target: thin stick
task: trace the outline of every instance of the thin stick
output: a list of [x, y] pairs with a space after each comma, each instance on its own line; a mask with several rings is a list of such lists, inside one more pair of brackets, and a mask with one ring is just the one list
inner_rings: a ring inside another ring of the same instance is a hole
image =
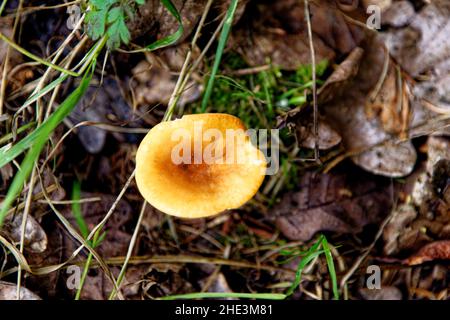
[[314, 160], [317, 161], [319, 160], [318, 137], [318, 115], [317, 94], [316, 71], [315, 48], [314, 50], [312, 31], [311, 22], [310, 17], [309, 4], [308, 0], [304, 0], [305, 13], [305, 17], [307, 24], [309, 43], [311, 56], [312, 70], [312, 77], [313, 85], [312, 83], [313, 97], [313, 104], [314, 138]]
[[[8, 47], [6, 53], [5, 62], [3, 66], [2, 75], [2, 80], [0, 90], [0, 115], [2, 115], [3, 111], [3, 106], [5, 98], [6, 87], [7, 83], [7, 70], [9, 66], [10, 48], [11, 47]], [[12, 31], [13, 37], [15, 35], [20, 18], [20, 16], [19, 12], [22, 8], [23, 4], [23, 0], [20, 0], [18, 6], [18, 10], [16, 13]], [[0, 9], [0, 15], [3, 10], [6, 4], [6, 0], [2, 2], [2, 6]], [[0, 35], [2, 35], [1, 32]]]

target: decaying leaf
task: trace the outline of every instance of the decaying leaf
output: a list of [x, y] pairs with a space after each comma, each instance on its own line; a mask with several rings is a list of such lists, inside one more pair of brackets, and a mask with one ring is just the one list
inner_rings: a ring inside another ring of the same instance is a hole
[[[253, 31], [251, 36], [243, 31], [236, 36], [243, 38], [242, 43], [238, 50], [243, 56], [248, 65], [255, 66], [263, 65], [269, 62], [286, 70], [294, 70], [305, 64], [310, 64], [311, 56], [309, 52], [309, 45], [306, 36], [293, 35], [287, 34], [283, 31], [277, 31], [261, 30], [259, 34]], [[318, 38], [314, 38], [314, 44], [318, 61], [327, 60], [332, 60], [334, 57], [334, 53], [324, 45], [322, 41]], [[238, 40], [240, 44], [242, 40]]]
[[[125, 122], [127, 126], [132, 127], [140, 124], [133, 112], [132, 108], [124, 98], [118, 81], [110, 77], [105, 77], [102, 82], [102, 86], [91, 86], [77, 105], [74, 111], [70, 114], [69, 119], [75, 124], [86, 121], [122, 126]], [[107, 133], [104, 129], [95, 126], [86, 125], [77, 127], [75, 132], [84, 148], [91, 154], [96, 154], [101, 152], [105, 144]], [[122, 140], [118, 137], [118, 133], [113, 133], [118, 140]]]
[[[311, 64], [311, 58], [305, 13], [303, 1], [294, 1], [288, 0], [269, 3], [258, 3], [252, 10], [257, 18], [251, 21], [250, 28], [242, 27], [235, 30], [233, 38], [238, 50], [243, 56], [247, 63], [253, 66], [262, 65], [270, 62], [284, 69], [293, 70], [304, 64]], [[359, 27], [347, 22], [333, 0], [332, 1], [310, 2], [311, 22], [313, 34], [312, 41], [315, 49], [316, 61], [326, 60], [331, 61], [339, 54], [346, 54], [350, 52], [362, 41], [364, 34]]]
[[315, 175], [308, 173], [301, 178], [298, 192], [287, 194], [273, 211], [277, 214], [276, 223], [281, 232], [289, 239], [307, 241], [318, 231], [332, 231], [342, 233], [359, 233], [368, 224], [378, 222], [389, 213], [391, 202], [388, 190], [389, 188], [382, 180], [376, 181], [375, 179], [367, 180], [367, 175], [359, 172], [353, 172], [353, 174], [325, 174]]
[[[402, 28], [390, 30], [382, 35], [391, 54], [401, 66], [412, 77], [418, 79], [411, 90], [415, 98], [413, 102], [414, 114], [412, 125], [418, 124], [428, 121], [432, 122], [436, 112], [449, 114], [450, 110], [450, 103], [448, 99], [450, 92], [450, 40], [448, 36], [450, 29], [450, 3], [445, 0], [437, 0], [428, 3], [418, 12], [408, 19], [409, 24]], [[403, 8], [398, 8], [393, 15], [399, 12]], [[445, 133], [449, 134], [448, 127]]]
[[[337, 145], [341, 142], [341, 137], [327, 122], [323, 120], [318, 120], [318, 136], [317, 143], [319, 149], [324, 150], [329, 149]], [[312, 119], [308, 118], [309, 121], [303, 121], [303, 125], [297, 124], [297, 138], [300, 145], [307, 148], [314, 149], [315, 139], [314, 132], [314, 128]]]
[[319, 88], [318, 93], [319, 102], [324, 103], [328, 102], [336, 96], [339, 96], [343, 94], [347, 86], [354, 78], [358, 73], [361, 60], [364, 54], [364, 50], [359, 47], [355, 47], [350, 53], [342, 63], [337, 66], [333, 72], [327, 79], [323, 85]]
[[382, 24], [397, 28], [405, 26], [411, 22], [414, 17], [415, 13], [413, 4], [409, 1], [403, 0], [405, 1], [396, 1], [389, 5], [384, 11], [381, 16]]
[[[340, 90], [342, 94], [336, 96], [321, 107], [330, 123], [335, 127], [342, 137], [344, 145], [349, 152], [358, 154], [351, 158], [357, 164], [367, 170], [376, 174], [392, 177], [400, 177], [410, 174], [416, 162], [416, 152], [412, 145], [409, 141], [397, 142], [397, 137], [385, 131], [381, 118], [370, 116], [367, 112], [367, 104], [374, 91], [383, 75], [383, 67], [389, 58], [380, 39], [375, 36], [369, 41], [368, 39], [357, 75]], [[359, 55], [358, 50], [348, 57], [353, 60], [348, 61], [349, 70], [355, 70], [353, 66]], [[351, 72], [338, 69], [338, 73], [351, 74]], [[336, 76], [337, 80], [343, 76]], [[391, 109], [387, 109], [388, 115]]]
[[400, 290], [396, 287], [390, 286], [383, 286], [379, 289], [374, 289], [362, 288], [358, 291], [364, 300], [401, 300], [402, 298], [402, 294]]
[[[16, 300], [17, 298], [17, 286], [16, 284], [3, 281], [0, 281], [0, 300]], [[41, 300], [41, 298], [31, 291], [26, 288], [22, 286], [21, 285], [19, 296], [20, 294], [19, 300]]]
[[445, 138], [432, 136], [428, 138], [426, 146], [428, 158], [422, 170], [410, 178], [405, 185], [413, 185], [410, 188], [411, 202], [400, 206], [396, 211], [392, 219], [385, 228], [383, 235], [385, 241], [384, 252], [388, 255], [393, 255], [405, 250], [412, 251], [416, 251], [425, 244], [450, 237], [450, 182], [448, 178], [450, 175], [450, 142]]
[[450, 41], [447, 36], [450, 30], [450, 23], [449, 19], [450, 13], [450, 3], [445, 0], [436, 0], [430, 2], [419, 12], [415, 16], [411, 18], [411, 22], [406, 28], [402, 28], [388, 33], [385, 38], [389, 51], [406, 71], [415, 77], [423, 73], [428, 70], [432, 70], [442, 62], [446, 60], [450, 57]]
[[410, 234], [409, 226], [412, 221], [417, 217], [417, 211], [413, 206], [404, 204], [398, 207], [394, 212], [393, 217], [383, 231], [383, 235], [385, 243], [384, 248], [384, 253], [387, 255], [391, 255], [398, 252], [399, 247], [399, 243], [404, 243], [405, 239], [404, 234]]
[[417, 253], [405, 260], [405, 263], [409, 265], [416, 265], [421, 264], [425, 262], [437, 260], [450, 260], [450, 240], [441, 240], [443, 241], [438, 241], [430, 243], [421, 248]]
[[[24, 236], [24, 245], [26, 249], [32, 252], [39, 253], [44, 252], [47, 247], [47, 235], [43, 229], [33, 216], [29, 215], [27, 217]], [[14, 242], [20, 243], [22, 230], [22, 217], [21, 213], [16, 215], [10, 215], [5, 218], [4, 226], [5, 230]]]

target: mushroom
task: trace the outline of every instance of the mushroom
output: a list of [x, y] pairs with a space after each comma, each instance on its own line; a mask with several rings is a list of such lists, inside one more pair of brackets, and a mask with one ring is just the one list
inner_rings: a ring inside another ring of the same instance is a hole
[[170, 215], [186, 218], [197, 218], [211, 216], [227, 210], [240, 207], [255, 195], [263, 181], [267, 167], [267, 163], [263, 153], [253, 144], [246, 130], [245, 126], [239, 118], [226, 114], [212, 114], [204, 114], [186, 115], [179, 119], [172, 121], [162, 122], [152, 128], [142, 141], [137, 151], [136, 158], [136, 180], [138, 188], [144, 198], [157, 209]]

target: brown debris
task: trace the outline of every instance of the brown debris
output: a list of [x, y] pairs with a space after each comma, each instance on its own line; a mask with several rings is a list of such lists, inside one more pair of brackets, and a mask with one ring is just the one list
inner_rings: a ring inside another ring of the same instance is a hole
[[450, 240], [441, 240], [443, 241], [438, 241], [430, 243], [421, 248], [416, 254], [412, 256], [405, 260], [405, 263], [409, 265], [416, 265], [421, 264], [425, 262], [437, 260], [450, 260]]
[[[16, 300], [17, 296], [17, 286], [16, 284], [3, 281], [0, 281], [0, 300]], [[41, 300], [41, 298], [31, 291], [26, 288], [22, 286], [20, 289], [20, 294], [19, 292], [20, 297], [19, 300]]]
[[450, 144], [448, 139], [433, 136], [428, 139], [426, 146], [428, 153], [428, 159], [421, 172], [419, 171], [406, 182], [405, 187], [405, 191], [410, 193], [410, 204], [405, 204], [396, 209], [396, 213], [393, 218], [386, 227], [383, 235], [385, 242], [384, 250], [385, 254], [390, 255], [396, 254], [403, 251], [418, 251], [422, 246], [435, 241], [444, 240], [450, 238], [450, 190], [448, 177], [450, 176]]
[[[139, 7], [137, 17], [128, 23], [129, 30], [133, 39], [143, 37], [150, 39], [156, 34], [157, 39], [161, 39], [170, 35], [176, 32], [179, 26], [178, 21], [167, 10], [159, 0], [150, 0], [145, 2], [145, 4]], [[184, 41], [192, 32], [202, 14], [207, 1], [205, 0], [172, 0], [182, 19], [184, 30], [182, 37], [178, 40], [178, 44]], [[152, 42], [147, 40], [145, 44], [149, 44]]]
[[[46, 233], [40, 225], [33, 216], [29, 215], [27, 217], [24, 236], [24, 245], [25, 249], [35, 253], [41, 253], [45, 251], [47, 247], [48, 242]], [[16, 243], [20, 243], [22, 231], [22, 224], [23, 214], [18, 214], [16, 215], [10, 215], [5, 218], [4, 224], [4, 229], [11, 239]]]
[[362, 288], [358, 290], [359, 294], [361, 295], [364, 300], [401, 300], [402, 298], [402, 294], [400, 290], [396, 287], [390, 286], [383, 286], [379, 289], [374, 289]]
[[[302, 65], [311, 63], [310, 59], [309, 40], [304, 14], [304, 6], [302, 1], [287, 1], [279, 1], [269, 4], [260, 4], [256, 5], [254, 16], [259, 18], [251, 21], [251, 28], [242, 27], [235, 30], [233, 38], [237, 48], [249, 65], [254, 66], [262, 65], [270, 62], [284, 69], [294, 70]], [[310, 2], [311, 23], [313, 34], [312, 42], [315, 48], [316, 61], [327, 60], [332, 62], [337, 55], [349, 53], [360, 44], [364, 37], [361, 27], [348, 23], [333, 1]]]
[[341, 233], [360, 233], [365, 225], [378, 222], [389, 213], [391, 205], [390, 196], [385, 184], [363, 179], [364, 174], [335, 174], [331, 175], [325, 174], [317, 175], [306, 173], [301, 179], [298, 192], [285, 195], [281, 202], [274, 210], [277, 216], [276, 223], [281, 232], [289, 239], [307, 241], [318, 231], [331, 231]]
[[[358, 154], [351, 158], [356, 164], [367, 170], [376, 174], [392, 177], [399, 177], [407, 175], [412, 171], [416, 161], [416, 152], [410, 141], [396, 143], [397, 137], [387, 132], [383, 127], [383, 123], [379, 118], [367, 116], [367, 104], [383, 73], [383, 66], [388, 58], [380, 38], [374, 37], [365, 45], [358, 72], [353, 80], [345, 82], [339, 81], [345, 85], [338, 91], [339, 95], [335, 96], [321, 107], [328, 119], [342, 136], [344, 145], [349, 152]], [[359, 52], [355, 51], [349, 56], [348, 67], [349, 71], [335, 71], [351, 76], [354, 66], [359, 57]], [[338, 80], [343, 76], [336, 76]], [[392, 128], [389, 123], [384, 124]], [[382, 109], [389, 108], [383, 105]], [[390, 109], [386, 109], [388, 114]]]
[[[187, 42], [175, 48], [170, 48], [165, 50], [158, 56], [151, 54], [147, 55], [148, 60], [143, 60], [136, 65], [132, 70], [133, 78], [133, 88], [136, 101], [138, 106], [162, 104], [167, 104], [169, 101], [176, 84], [178, 75], [184, 61], [188, 47]], [[186, 89], [181, 95], [179, 99], [178, 105], [182, 106], [199, 98], [200, 94], [200, 86], [194, 82], [191, 82], [186, 85]]]

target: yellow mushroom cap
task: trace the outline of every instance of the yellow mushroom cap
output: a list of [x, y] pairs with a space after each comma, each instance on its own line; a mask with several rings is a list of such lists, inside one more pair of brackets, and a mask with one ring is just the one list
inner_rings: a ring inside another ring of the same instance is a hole
[[228, 114], [198, 114], [184, 116], [180, 119], [160, 123], [152, 128], [142, 141], [137, 151], [136, 160], [136, 180], [139, 191], [148, 202], [157, 209], [170, 215], [186, 218], [199, 218], [217, 214], [225, 210], [237, 208], [241, 206], [254, 196], [264, 179], [267, 163], [263, 154], [251, 141], [241, 120]]

